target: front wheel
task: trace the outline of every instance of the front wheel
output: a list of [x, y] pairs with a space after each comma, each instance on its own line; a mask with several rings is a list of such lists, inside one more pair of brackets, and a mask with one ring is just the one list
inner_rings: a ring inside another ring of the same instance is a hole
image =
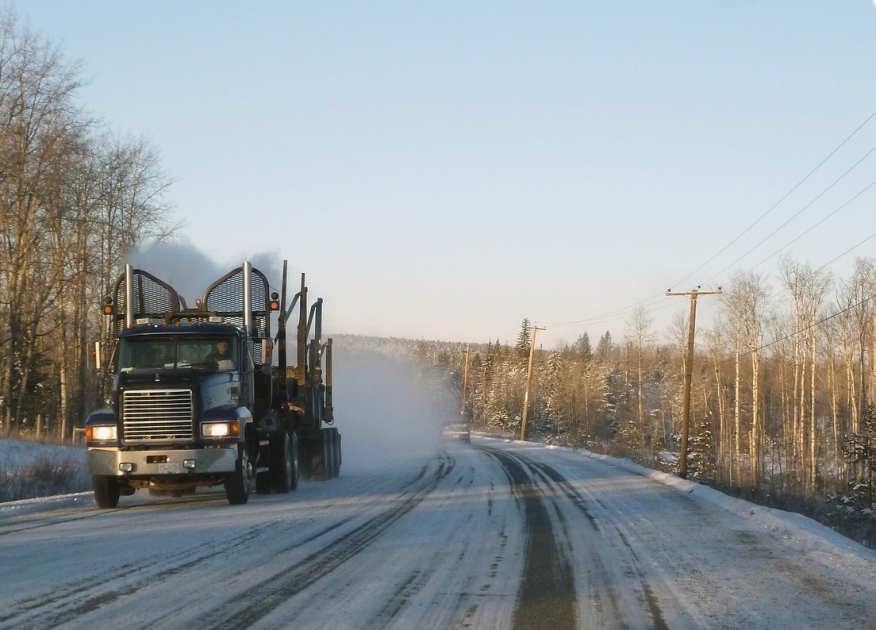
[[239, 452], [237, 461], [234, 472], [225, 479], [224, 485], [228, 501], [231, 505], [238, 505], [247, 503], [254, 481], [255, 476], [249, 456], [247, 445], [243, 443], [238, 445]]
[[100, 475], [95, 475], [92, 477], [93, 483], [95, 501], [100, 509], [116, 508], [118, 504], [121, 492], [119, 479], [116, 477]]

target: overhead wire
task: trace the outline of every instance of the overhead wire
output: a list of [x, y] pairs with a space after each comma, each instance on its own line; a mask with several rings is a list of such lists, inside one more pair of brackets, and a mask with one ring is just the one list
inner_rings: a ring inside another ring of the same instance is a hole
[[[750, 271], [755, 269], [777, 255], [804, 236], [846, 207], [876, 185], [876, 179], [863, 189], [838, 207], [819, 221], [804, 231], [791, 241], [780, 248], [751, 267]], [[815, 269], [814, 271], [818, 272], [855, 250], [876, 236], [876, 233], [874, 233]], [[788, 291], [786, 287], [768, 296], [769, 301], [775, 298]], [[711, 282], [717, 276], [714, 276], [708, 281]]]
[[[876, 109], [823, 159], [774, 204], [719, 251], [689, 274], [672, 286], [678, 286], [708, 265], [748, 233], [809, 179], [872, 120], [876, 115]], [[748, 251], [708, 279], [704, 284], [709, 284], [758, 248], [811, 206], [876, 151], [875, 146], [807, 204]], [[627, 306], [592, 317], [579, 320], [549, 324], [553, 327], [566, 327], [586, 325], [594, 325], [616, 321], [628, 316], [638, 308], [654, 305], [665, 296], [661, 293], [649, 297]], [[762, 264], [798, 240], [851, 203], [876, 184], [874, 182], [791, 241], [756, 265], [752, 269]], [[844, 256], [872, 238], [871, 236], [822, 266], [823, 267]], [[667, 303], [666, 307], [658, 307], [650, 310], [659, 310], [673, 306]]]
[[558, 322], [546, 324], [555, 327], [566, 327], [587, 324], [595, 324], [616, 321], [622, 317], [626, 316], [640, 306], [642, 307], [649, 306], [652, 301], [656, 304], [656, 300], [663, 297], [663, 294], [659, 294], [640, 301], [631, 305], [614, 310], [591, 318], [587, 318], [580, 320], [564, 322]]
[[812, 200], [764, 238], [753, 247], [714, 275], [712, 278], [719, 276], [725, 272], [745, 258], [773, 236], [785, 227], [811, 206], [832, 188], [856, 168], [868, 157], [876, 151], [876, 145], [872, 149], [826, 188], [817, 195]]
[[[804, 236], [846, 207], [876, 185], [876, 179], [866, 187], [826, 216], [800, 234], [791, 241], [756, 264], [750, 269], [755, 269], [778, 254], [785, 249], [799, 240]], [[822, 267], [835, 261], [857, 248], [869, 239], [865, 240], [824, 265]]]
[[876, 110], [874, 110], [864, 121], [816, 166], [784, 195], [767, 210], [736, 237], [719, 251], [689, 274], [674, 285], [678, 286], [701, 270], [735, 243], [752, 229], [784, 201], [804, 183], [828, 161], [864, 127], [876, 116]]

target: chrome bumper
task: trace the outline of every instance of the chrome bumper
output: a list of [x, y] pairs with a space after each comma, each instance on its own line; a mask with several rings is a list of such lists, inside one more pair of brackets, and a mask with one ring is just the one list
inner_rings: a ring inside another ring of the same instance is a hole
[[[87, 459], [89, 470], [92, 475], [121, 476], [142, 476], [226, 473], [234, 472], [238, 455], [238, 447], [234, 446], [204, 449], [178, 450], [121, 451], [114, 449], [88, 448]], [[131, 465], [129, 471], [122, 471], [120, 465]], [[183, 465], [188, 460], [190, 467]]]

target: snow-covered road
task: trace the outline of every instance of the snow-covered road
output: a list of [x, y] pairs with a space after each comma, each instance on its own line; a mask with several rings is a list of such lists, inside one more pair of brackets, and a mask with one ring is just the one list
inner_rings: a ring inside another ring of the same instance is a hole
[[803, 518], [731, 500], [687, 482], [634, 473], [629, 464], [584, 453], [476, 437], [471, 446], [447, 442], [434, 451], [343, 472], [340, 478], [322, 483], [302, 482], [298, 491], [287, 495], [254, 495], [246, 506], [228, 506], [222, 491], [178, 499], [155, 499], [142, 492], [122, 499], [117, 510], [97, 511], [89, 494], [0, 505], [0, 628], [385, 628], [869, 628], [876, 605], [876, 554]]

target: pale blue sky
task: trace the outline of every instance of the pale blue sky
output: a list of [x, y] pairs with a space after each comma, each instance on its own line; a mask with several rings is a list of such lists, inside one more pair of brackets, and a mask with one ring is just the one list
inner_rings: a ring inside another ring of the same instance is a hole
[[[15, 0], [5, 3], [33, 28], [83, 64], [85, 106], [119, 134], [146, 135], [160, 151], [166, 171], [177, 180], [169, 192], [190, 244], [226, 269], [266, 251], [289, 259], [293, 274], [306, 271], [312, 291], [326, 299], [326, 328], [333, 332], [480, 342], [498, 338], [513, 343], [524, 316], [549, 328], [538, 336], [546, 348], [588, 332], [593, 342], [606, 330], [621, 339], [631, 306], [646, 300], [659, 332], [687, 303], [662, 292], [717, 287], [736, 269], [755, 269], [776, 276], [779, 249], [819, 268], [876, 232], [875, 187], [791, 245], [794, 239], [876, 180], [876, 156], [872, 156], [809, 207], [814, 198], [876, 145], [876, 118], [860, 130], [832, 159], [725, 252], [701, 267], [784, 196], [876, 110], [876, 11], [871, 0], [687, 0], [539, 2], [283, 2]], [[876, 238], [829, 265], [845, 278], [855, 257], [876, 254]], [[736, 261], [799, 211], [800, 215], [756, 250]], [[710, 307], [704, 298], [698, 323], [711, 325]]]

